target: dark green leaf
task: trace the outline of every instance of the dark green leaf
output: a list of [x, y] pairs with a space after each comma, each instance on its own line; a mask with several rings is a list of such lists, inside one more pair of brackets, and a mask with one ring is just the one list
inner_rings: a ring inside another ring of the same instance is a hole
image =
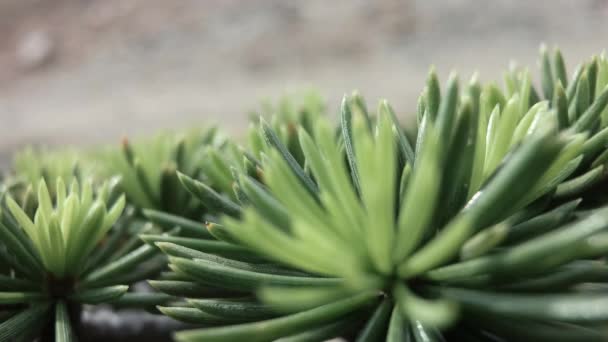
[[210, 222], [206, 224], [206, 227], [208, 231], [216, 240], [225, 242], [233, 244], [238, 244], [237, 240], [228, 232], [223, 225], [216, 223]]
[[230, 290], [198, 284], [192, 281], [164, 280], [149, 280], [148, 282], [153, 288], [170, 295], [182, 297], [204, 298], [209, 297], [233, 297], [242, 293], [237, 292]]
[[536, 291], [543, 292], [553, 290], [563, 290], [580, 283], [591, 282], [604, 282], [608, 281], [608, 267], [603, 262], [587, 260], [578, 260], [560, 267], [554, 270], [549, 273], [533, 277], [527, 278], [509, 284], [505, 284], [499, 288], [509, 291]]
[[438, 111], [436, 123], [440, 136], [447, 141], [450, 141], [453, 130], [454, 122], [456, 122], [456, 118], [458, 99], [459, 92], [458, 79], [457, 74], [451, 74], [447, 83], [447, 88], [445, 96], [441, 101]]
[[562, 199], [575, 197], [583, 195], [583, 194], [605, 178], [606, 174], [603, 164], [596, 167], [579, 176], [559, 184], [554, 195], [556, 199]]
[[101, 246], [92, 252], [84, 272], [86, 274], [104, 262], [108, 261], [113, 253], [123, 241], [124, 236], [126, 235], [135, 211], [133, 207], [128, 207], [123, 216], [118, 221], [110, 232], [108, 237]]
[[542, 46], [540, 51], [541, 55], [541, 62], [540, 60], [541, 68], [541, 82], [543, 91], [545, 98], [551, 100], [553, 94], [554, 80], [553, 74], [552, 72], [550, 59], [548, 55], [546, 47]]
[[316, 196], [318, 189], [316, 185], [297, 162], [269, 125], [261, 118], [261, 124], [264, 136], [269, 145], [275, 147], [294, 173], [305, 186], [312, 195]]
[[160, 242], [167, 242], [179, 245], [205, 253], [216, 254], [228, 258], [240, 260], [257, 261], [261, 260], [261, 257], [257, 254], [243, 247], [230, 243], [218, 241], [199, 239], [177, 237], [161, 235], [154, 235], [144, 234], [139, 236], [148, 244], [154, 244]]
[[565, 93], [562, 83], [558, 82], [555, 87], [555, 92], [553, 98], [552, 106], [556, 111], [560, 130], [565, 128], [569, 127], [568, 106], [568, 100]]
[[222, 317], [218, 317], [201, 311], [195, 308], [185, 307], [170, 307], [158, 306], [157, 309], [165, 315], [180, 321], [196, 324], [221, 325], [238, 322], [240, 321], [234, 319]]
[[581, 199], [577, 199], [563, 204], [532, 218], [510, 227], [506, 240], [507, 243], [512, 243], [524, 240], [548, 232], [564, 222], [571, 217], [572, 212], [577, 208], [581, 201]]
[[251, 201], [252, 205], [256, 207], [259, 211], [263, 212], [266, 218], [280, 228], [286, 228], [290, 226], [289, 216], [284, 205], [279, 202], [273, 195], [258, 182], [252, 178], [243, 176], [240, 179], [242, 185], [242, 189]]
[[59, 301], [56, 305], [55, 316], [55, 342], [68, 342], [75, 341], [75, 337], [72, 330], [71, 324], [66, 305], [63, 301]]
[[46, 295], [40, 292], [0, 292], [0, 304], [17, 304], [35, 302], [41, 301], [47, 299]]
[[252, 290], [257, 288], [261, 285], [294, 285], [312, 286], [333, 285], [340, 284], [343, 280], [335, 278], [322, 278], [310, 277], [288, 276], [278, 275], [248, 271], [201, 259], [197, 259], [191, 260], [171, 257], [169, 262], [181, 271], [195, 278], [201, 283], [216, 286], [237, 290]]
[[506, 319], [489, 315], [473, 315], [469, 315], [473, 325], [482, 327], [486, 330], [505, 338], [509, 341], [562, 342], [578, 342], [582, 341], [589, 342], [598, 342], [605, 341], [605, 334], [600, 329], [571, 324], [567, 324], [556, 322], [541, 322], [514, 318]]
[[203, 204], [207, 209], [215, 212], [224, 213], [233, 216], [240, 216], [240, 207], [230, 199], [220, 194], [205, 184], [197, 180], [191, 178], [179, 172], [178, 173], [179, 179], [183, 186]]
[[335, 337], [340, 336], [353, 325], [357, 322], [351, 316], [333, 323], [328, 324], [320, 327], [311, 329], [300, 333], [277, 339], [275, 342], [301, 342], [324, 341], [329, 340]]
[[111, 279], [130, 271], [138, 265], [154, 256], [157, 251], [154, 247], [148, 245], [144, 245], [112, 262], [94, 271], [85, 277], [83, 281], [79, 284], [82, 288], [89, 287], [94, 284]]
[[166, 229], [172, 229], [176, 227], [180, 227], [180, 231], [182, 235], [190, 237], [211, 238], [210, 234], [205, 227], [204, 223], [198, 222], [182, 217], [159, 211], [150, 209], [144, 209], [143, 212], [144, 216], [152, 222]]
[[425, 107], [427, 111], [431, 121], [434, 121], [438, 114], [441, 101], [440, 84], [434, 67], [432, 66], [427, 79], [426, 88], [426, 105]]
[[595, 95], [597, 90], [599, 89], [595, 89], [596, 85], [598, 69], [598, 61], [597, 56], [593, 56], [592, 60], [589, 64], [587, 71], [588, 72], [589, 88], [590, 99], [591, 101], [596, 97]]
[[30, 336], [34, 334], [40, 326], [40, 324], [48, 312], [50, 305], [45, 303], [35, 305], [17, 314], [0, 324], [0, 341], [14, 341], [18, 338], [25, 338], [25, 336]]
[[25, 266], [22, 271], [29, 275], [35, 277], [42, 272], [42, 267], [40, 262], [32, 254], [19, 240], [10, 230], [9, 228], [0, 222], [0, 239], [15, 256], [19, 262]]
[[427, 275], [430, 279], [437, 280], [464, 278], [484, 274], [503, 274], [507, 273], [511, 276], [536, 270], [540, 267], [553, 267], [565, 262], [572, 258], [572, 248], [577, 249], [575, 243], [599, 231], [608, 227], [608, 209], [603, 208], [581, 220], [570, 224], [558, 230], [540, 236], [522, 243], [510, 249], [490, 255], [455, 264], [448, 265], [429, 272]]
[[410, 326], [406, 320], [402, 317], [401, 310], [396, 306], [394, 306], [391, 315], [386, 338], [386, 342], [411, 342], [410, 330]]
[[225, 327], [204, 329], [180, 332], [175, 334], [175, 339], [180, 342], [195, 342], [199, 341], [220, 342], [230, 342], [247, 339], [250, 342], [262, 342], [274, 340], [283, 337], [293, 335], [312, 328], [335, 321], [341, 317], [362, 307], [373, 303], [377, 297], [377, 293], [371, 293], [367, 292], [342, 300], [299, 313], [279, 318], [269, 320], [246, 324]]
[[566, 94], [569, 102], [573, 101], [574, 99], [576, 90], [578, 86], [578, 83], [582, 75], [583, 71], [585, 71], [585, 66], [583, 65], [578, 65], [576, 68], [572, 78], [572, 81], [567, 85], [566, 90]]
[[129, 287], [125, 285], [117, 285], [108, 287], [98, 288], [87, 290], [78, 291], [68, 297], [71, 300], [82, 303], [87, 304], [98, 304], [100, 303], [109, 302], [118, 298], [127, 292]]
[[408, 164], [413, 167], [415, 160], [415, 154], [411, 144], [404, 130], [401, 126], [397, 117], [394, 111], [387, 101], [383, 100], [380, 104], [380, 113], [385, 112], [389, 115], [392, 121], [394, 130], [396, 135], [400, 158], [402, 159], [402, 165]]
[[26, 279], [22, 279], [0, 274], [0, 290], [7, 290], [11, 291], [16, 290], [36, 290], [41, 288], [40, 284]]
[[255, 320], [266, 319], [278, 316], [275, 309], [274, 311], [271, 306], [250, 300], [236, 299], [188, 299], [188, 302], [193, 306], [202, 311], [216, 316], [230, 318], [249, 320]]
[[565, 64], [560, 50], [556, 48], [554, 51], [553, 66], [553, 72], [556, 79], [563, 87], [567, 87], [568, 84], [567, 75]]
[[283, 267], [271, 264], [267, 264], [244, 262], [225, 258], [212, 254], [206, 253], [175, 244], [166, 242], [159, 242], [155, 244], [166, 254], [172, 256], [193, 259], [202, 259], [228, 266], [249, 271], [272, 274], [283, 275], [295, 275], [306, 276], [303, 272], [289, 270]]
[[155, 205], [160, 205], [160, 199], [156, 193], [154, 187], [146, 173], [146, 171], [141, 163], [138, 159], [135, 159], [133, 167], [135, 171], [136, 178], [143, 192], [148, 199], [150, 203], [152, 203]]
[[389, 318], [390, 317], [392, 305], [390, 300], [386, 297], [378, 306], [371, 317], [369, 319], [363, 329], [357, 337], [356, 342], [372, 342], [381, 340], [385, 335]]
[[603, 321], [608, 318], [608, 297], [601, 293], [561, 294], [519, 294], [499, 293], [453, 288], [439, 288], [438, 292], [443, 295], [459, 302], [463, 307], [490, 315], [511, 316], [522, 318], [538, 320], [551, 320], [573, 322], [586, 322]]
[[582, 132], [591, 129], [596, 122], [600, 119], [600, 115], [605, 108], [608, 104], [608, 87], [602, 90], [602, 92], [591, 105], [585, 110], [574, 124], [574, 130], [578, 132]]
[[110, 302], [111, 306], [122, 308], [147, 308], [154, 307], [158, 305], [164, 305], [168, 303], [174, 301], [176, 301], [180, 298], [162, 293], [156, 293], [152, 292], [148, 293], [138, 293], [130, 292], [125, 294], [119, 298]]
[[341, 109], [341, 124], [342, 138], [344, 142], [346, 153], [347, 159], [349, 164], [349, 168], [351, 175], [352, 181], [357, 192], [360, 193], [360, 185], [355, 150], [354, 150], [352, 126], [352, 115], [350, 105], [348, 102], [348, 99], [345, 95], [342, 100]]

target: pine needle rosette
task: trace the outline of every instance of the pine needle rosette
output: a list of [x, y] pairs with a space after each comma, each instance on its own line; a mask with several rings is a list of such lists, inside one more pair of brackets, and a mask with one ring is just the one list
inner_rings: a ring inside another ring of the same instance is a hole
[[[606, 263], [594, 260], [608, 252], [605, 236], [608, 213], [600, 196], [590, 190], [605, 180], [604, 161], [607, 138], [604, 115], [608, 101], [607, 79], [596, 77], [592, 81], [576, 75], [608, 72], [603, 56], [581, 66], [569, 87], [583, 89], [578, 91], [564, 90], [562, 73], [552, 73], [563, 68], [559, 51], [550, 59], [542, 52], [544, 101], [533, 87], [527, 70], [512, 69], [507, 75], [505, 92], [492, 84], [481, 86], [475, 76], [461, 92], [457, 76], [451, 75], [443, 95], [433, 70], [419, 102], [419, 123], [416, 144], [411, 144], [386, 101], [381, 101], [376, 117], [369, 116], [359, 95], [344, 98], [338, 135], [327, 119], [317, 118], [312, 128], [300, 127], [296, 131], [302, 158], [296, 157], [277, 132], [262, 120], [259, 130], [264, 142], [254, 155], [259, 158], [258, 173], [239, 173], [234, 176], [243, 197], [233, 202], [220, 223], [209, 225], [221, 241], [243, 249], [239, 259], [203, 244], [155, 240], [168, 256], [173, 275], [185, 283], [257, 295], [258, 300], [238, 301], [238, 308], [263, 307], [275, 315], [257, 315], [236, 326], [224, 316], [235, 301], [229, 298], [208, 300], [192, 298], [188, 307], [162, 307], [161, 312], [181, 320], [227, 326], [176, 333], [178, 341], [229, 341], [245, 337], [260, 341], [307, 338], [317, 340], [353, 333], [362, 341], [386, 337], [389, 341], [438, 339], [459, 340], [470, 338], [497, 340], [505, 339], [550, 340], [556, 336], [577, 336], [588, 341], [603, 340], [603, 332], [591, 325], [608, 320], [608, 312], [590, 303], [604, 303], [606, 296], [601, 292], [585, 290], [586, 286], [606, 279]], [[158, 289], [179, 296], [178, 288], [160, 281]], [[205, 198], [203, 185], [188, 189], [199, 198]], [[263, 261], [246, 260], [249, 252]], [[596, 85], [586, 93], [584, 82]], [[187, 188], [191, 180], [181, 177]]]
[[[0, 227], [0, 259], [5, 266], [0, 273], [0, 312], [7, 315], [0, 324], [0, 340], [11, 340], [18, 337], [29, 336], [33, 338], [42, 332], [53, 335], [56, 341], [69, 341], [76, 335], [71, 324], [80, 320], [81, 304], [96, 304], [114, 301], [126, 292], [129, 284], [149, 277], [151, 273], [138, 270], [138, 265], [156, 255], [156, 250], [147, 245], [127, 249], [114, 237], [130, 221], [122, 215], [125, 205], [125, 197], [116, 193], [117, 181], [108, 181], [96, 188], [91, 181], [72, 180], [68, 188], [60, 177], [55, 182], [53, 198], [44, 178], [38, 182], [37, 197], [37, 206], [31, 216], [7, 193], [2, 200]], [[56, 328], [47, 328], [51, 317]], [[113, 226], [116, 230], [109, 234]]]
[[39, 148], [26, 147], [15, 154], [10, 172], [6, 173], [6, 180], [3, 182], [7, 189], [17, 202], [24, 207], [28, 215], [38, 206], [36, 192], [39, 182], [43, 179], [48, 186], [51, 198], [55, 198], [56, 180], [60, 178], [70, 183], [73, 179], [80, 180], [82, 175], [92, 171], [88, 162], [84, 160], [84, 154], [75, 149], [61, 149]]
[[[541, 48], [539, 91], [527, 69], [514, 66], [504, 74], [504, 86], [480, 83], [475, 74], [465, 85], [452, 73], [443, 88], [433, 67], [416, 106], [416, 134], [409, 136], [386, 99], [372, 113], [358, 91], [342, 99], [337, 126], [327, 116], [325, 105], [315, 93], [308, 94], [300, 101], [285, 97], [277, 106], [266, 105], [253, 119], [244, 148], [213, 129], [161, 134], [150, 140], [123, 141], [122, 147], [104, 150], [90, 158], [77, 151], [25, 151], [17, 156], [12, 172], [0, 180], [0, 341], [43, 339], [69, 342], [81, 336], [83, 304], [109, 303], [111, 307], [143, 309], [194, 325], [192, 330], [175, 332], [176, 341], [320, 341], [338, 337], [359, 341], [606, 341], [608, 263], [608, 195], [608, 61], [604, 54], [583, 62], [569, 78], [560, 51]], [[128, 291], [129, 285], [146, 280], [157, 292]]]
[[30, 147], [22, 150], [15, 154], [13, 162], [13, 167], [16, 177], [21, 178], [25, 182], [37, 186], [39, 181], [43, 178], [49, 184], [51, 193], [55, 190], [55, 181], [59, 178], [69, 182], [74, 178], [78, 178], [82, 171], [80, 166], [82, 155], [75, 149], [60, 150], [44, 149], [35, 149]]
[[[127, 139], [123, 140], [120, 150], [114, 149], [109, 149], [102, 154], [101, 175], [114, 176], [120, 176], [122, 181], [121, 187], [127, 196], [129, 203], [140, 209], [148, 209], [181, 216], [198, 219], [202, 208], [199, 203], [193, 201], [179, 184], [176, 173], [177, 170], [197, 179], [204, 179], [215, 188], [226, 185], [217, 180], [230, 176], [222, 173], [217, 177], [210, 177], [206, 174], [214, 171], [205, 167], [219, 148], [227, 143], [214, 128], [206, 130], [192, 130], [183, 134], [168, 132], [158, 135], [152, 139], [142, 140], [131, 142]], [[208, 171], [203, 175], [202, 168]], [[229, 185], [226, 191], [231, 191]]]
[[[311, 131], [315, 121], [326, 114], [326, 106], [321, 96], [315, 92], [310, 91], [303, 94], [300, 98], [293, 96], [286, 96], [282, 97], [277, 105], [274, 105], [270, 102], [264, 102], [259, 113], [255, 112], [251, 114], [251, 121], [247, 136], [247, 141], [253, 158], [260, 159], [262, 153], [266, 152], [269, 146], [265, 143], [264, 130], [260, 128], [264, 125], [272, 129], [277, 139], [283, 144], [299, 163], [303, 163], [304, 161], [301, 149], [297, 135], [297, 128], [301, 127], [308, 131]], [[259, 117], [269, 117], [269, 123], [262, 123]]]
[[75, 276], [84, 268], [86, 259], [91, 251], [118, 219], [124, 209], [125, 203], [124, 196], [119, 198], [111, 207], [107, 208], [107, 202], [110, 195], [109, 183], [104, 184], [96, 199], [93, 193], [93, 185], [89, 182], [85, 182], [81, 190], [78, 181], [73, 181], [69, 190], [60, 178], [56, 183], [56, 202], [54, 206], [45, 181], [41, 180], [38, 187], [38, 208], [32, 221], [19, 205], [10, 196], [6, 199], [8, 208], [15, 219], [28, 236], [41, 259], [44, 268], [55, 277]]

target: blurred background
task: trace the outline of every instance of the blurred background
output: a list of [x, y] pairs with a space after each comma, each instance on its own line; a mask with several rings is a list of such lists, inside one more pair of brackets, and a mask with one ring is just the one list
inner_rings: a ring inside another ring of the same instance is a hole
[[608, 35], [608, 0], [485, 1], [467, 0], [297, 1], [275, 0], [208, 0], [204, 1], [124, 0], [0, 0], [0, 165], [6, 165], [13, 150], [29, 144], [86, 144], [117, 141], [124, 135], [142, 135], [161, 128], [187, 127], [193, 124], [216, 123], [235, 135], [245, 128], [248, 111], [257, 108], [262, 99], [274, 99], [314, 87], [327, 99], [332, 111], [344, 93], [359, 89], [373, 108], [379, 98], [387, 98], [405, 120], [413, 112], [429, 66], [433, 63], [444, 81], [450, 70], [457, 70], [465, 80], [477, 69], [483, 80], [501, 79], [503, 70], [514, 60], [531, 68], [537, 76], [537, 52], [541, 42], [562, 47], [568, 66], [605, 48]]

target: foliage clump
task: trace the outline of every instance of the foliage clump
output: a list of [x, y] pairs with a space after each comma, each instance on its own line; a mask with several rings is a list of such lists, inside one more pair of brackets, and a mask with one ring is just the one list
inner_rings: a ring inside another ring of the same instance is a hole
[[[297, 107], [287, 102], [265, 109], [275, 115], [252, 122], [244, 146], [218, 135], [215, 130], [197, 131], [178, 136], [166, 134], [151, 140], [98, 152], [99, 160], [76, 175], [69, 190], [60, 179], [49, 192], [43, 159], [30, 158], [5, 182], [2, 221], [0, 311], [7, 313], [0, 327], [0, 336], [12, 336], [37, 326], [49, 310], [54, 310], [56, 340], [67, 341], [79, 311], [72, 308], [80, 303], [110, 301], [114, 305], [146, 308], [201, 327], [174, 334], [178, 341], [295, 341], [322, 340], [340, 336], [363, 341], [417, 341], [604, 340], [608, 297], [603, 289], [608, 267], [603, 258], [608, 250], [608, 211], [605, 188], [608, 153], [608, 60], [602, 55], [581, 64], [569, 79], [560, 51], [541, 50], [541, 91], [537, 90], [527, 69], [513, 68], [505, 73], [503, 89], [493, 83], [481, 84], [475, 75], [465, 86], [452, 74], [443, 88], [432, 69], [417, 105], [417, 134], [412, 140], [387, 101], [381, 100], [375, 114], [371, 114], [362, 96], [356, 92], [341, 101], [339, 124], [334, 126], [318, 96], [307, 96]], [[139, 294], [117, 284], [132, 284], [145, 278], [157, 292]], [[56, 160], [58, 175], [74, 166]], [[88, 174], [98, 186], [83, 180]]]

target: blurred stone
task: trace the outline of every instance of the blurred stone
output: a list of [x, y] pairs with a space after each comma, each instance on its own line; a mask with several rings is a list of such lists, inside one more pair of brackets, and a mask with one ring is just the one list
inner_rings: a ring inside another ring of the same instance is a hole
[[55, 52], [55, 44], [49, 33], [43, 30], [29, 31], [19, 39], [16, 52], [17, 61], [22, 68], [29, 70], [41, 67], [50, 62]]

